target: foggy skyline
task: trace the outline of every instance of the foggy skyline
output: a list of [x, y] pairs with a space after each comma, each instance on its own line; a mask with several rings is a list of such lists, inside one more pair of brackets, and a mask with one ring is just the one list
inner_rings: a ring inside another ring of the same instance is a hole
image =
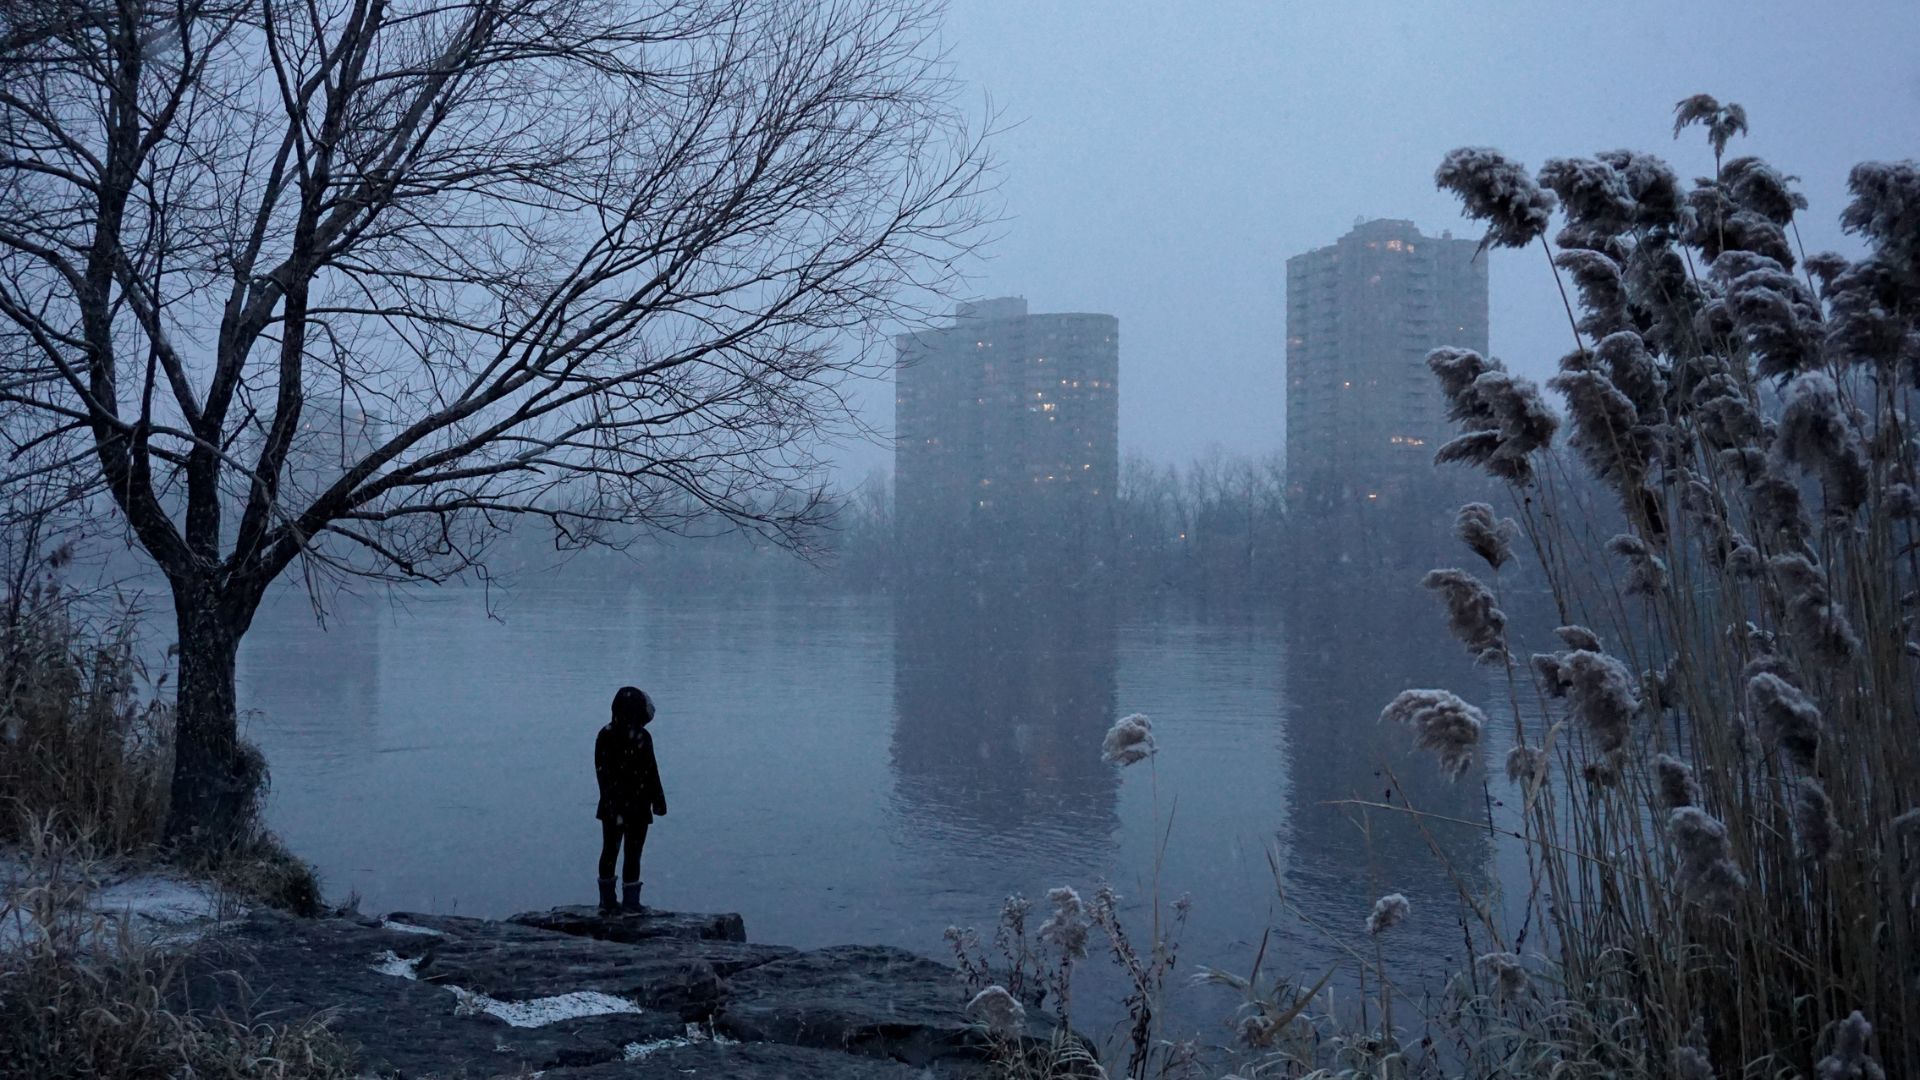
[[[1265, 454], [1283, 446], [1285, 258], [1334, 241], [1362, 218], [1409, 218], [1425, 232], [1480, 235], [1431, 180], [1443, 153], [1459, 145], [1493, 145], [1536, 170], [1547, 159], [1627, 146], [1661, 155], [1687, 180], [1712, 172], [1712, 156], [1698, 128], [1671, 139], [1673, 103], [1696, 92], [1745, 105], [1753, 132], [1729, 146], [1729, 156], [1755, 154], [1797, 177], [1811, 205], [1799, 222], [1805, 250], [1860, 250], [1838, 227], [1848, 169], [1861, 160], [1913, 158], [1920, 136], [1920, 6], [1875, 2], [1812, 9], [1787, 3], [1664, 5], [1638, 2], [1593, 9], [1501, 3], [1439, 9], [1374, 1], [1333, 5], [1233, 2], [1178, 6], [1132, 1], [1030, 5], [1001, 0], [955, 0], [943, 35], [972, 108], [988, 98], [1011, 127], [994, 141], [1006, 219], [986, 258], [971, 266], [973, 296], [1024, 295], [1035, 312], [1103, 312], [1121, 320], [1121, 452], [1185, 462], [1216, 444], [1231, 453]], [[1572, 342], [1542, 253], [1490, 251], [1491, 351], [1522, 373], [1543, 379]], [[889, 446], [857, 444], [838, 453], [845, 480], [892, 464]], [[865, 419], [889, 433], [891, 381], [858, 388]]]

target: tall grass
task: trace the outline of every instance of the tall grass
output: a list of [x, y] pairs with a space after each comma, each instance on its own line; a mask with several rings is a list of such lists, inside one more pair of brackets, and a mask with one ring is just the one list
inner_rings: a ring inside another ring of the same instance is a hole
[[290, 854], [266, 827], [259, 812], [269, 773], [258, 749], [243, 744], [254, 782], [253, 802], [229, 835], [205, 838], [191, 849], [169, 850], [160, 846], [168, 805], [174, 723], [165, 670], [152, 671], [137, 648], [138, 613], [124, 604], [97, 602], [63, 585], [59, 573], [66, 558], [64, 548], [42, 559], [36, 573], [21, 576], [0, 607], [0, 845], [22, 844], [29, 828], [52, 829], [66, 844], [84, 847], [91, 858], [121, 857], [135, 863], [164, 861], [219, 883], [240, 897], [311, 916], [321, 908], [321, 891], [313, 868]]
[[[1497, 361], [1463, 349], [1437, 349], [1428, 359], [1461, 432], [1436, 457], [1482, 469], [1508, 486], [1510, 518], [1484, 504], [1463, 507], [1457, 531], [1475, 568], [1442, 567], [1427, 576], [1453, 633], [1503, 688], [1485, 702], [1417, 687], [1384, 704], [1383, 722], [1404, 723], [1447, 775], [1469, 775], [1496, 724], [1511, 734], [1504, 772], [1517, 818], [1492, 830], [1528, 867], [1520, 895], [1486, 896], [1453, 873], [1471, 958], [1444, 991], [1396, 1011], [1391, 954], [1349, 951], [1379, 1008], [1340, 1008], [1328, 984], [1264, 977], [1265, 944], [1248, 974], [1199, 973], [1241, 995], [1238, 1042], [1208, 1060], [1235, 1077], [1875, 1078], [1920, 1075], [1920, 645], [1913, 625], [1920, 581], [1920, 460], [1911, 419], [1920, 382], [1920, 167], [1911, 162], [1856, 166], [1840, 222], [1866, 246], [1860, 259], [1802, 252], [1795, 220], [1807, 204], [1778, 169], [1727, 149], [1747, 129], [1744, 110], [1701, 95], [1679, 104], [1675, 134], [1705, 129], [1714, 172], [1688, 186], [1661, 159], [1628, 150], [1547, 162], [1537, 177], [1492, 149], [1450, 153], [1435, 178], [1487, 224], [1489, 245], [1542, 248], [1564, 298], [1571, 347], [1550, 382], [1565, 412]], [[1503, 609], [1520, 587], [1546, 593], [1561, 624], [1547, 640], [1522, 640]], [[1192, 1058], [1125, 1061], [1128, 1077], [1180, 1075]], [[1355, 802], [1355, 810], [1434, 820], [1417, 805]], [[1009, 1073], [1044, 1076], [1049, 1059], [1028, 1051]]]
[[[1725, 158], [1727, 141], [1745, 130], [1745, 112], [1701, 96], [1681, 104], [1676, 134], [1696, 123], [1707, 129], [1716, 172], [1686, 189], [1663, 161], [1629, 151], [1547, 162], [1536, 180], [1492, 151], [1455, 152], [1437, 177], [1489, 223], [1495, 243], [1546, 248], [1556, 273], [1571, 278], [1570, 350], [1550, 384], [1566, 398], [1564, 455], [1512, 419], [1529, 414], [1537, 392], [1493, 361], [1447, 349], [1432, 358], [1462, 433], [1439, 457], [1481, 465], [1510, 483], [1516, 523], [1569, 630], [1528, 661], [1501, 619], [1492, 657], [1482, 637], [1461, 636], [1506, 674], [1510, 694], [1492, 710], [1510, 717], [1530, 881], [1504, 921], [1480, 904], [1475, 946], [1488, 956], [1519, 956], [1537, 986], [1513, 1017], [1561, 1065], [1602, 1060], [1631, 1075], [1845, 1075], [1845, 1045], [1873, 1027], [1865, 1046], [1893, 1076], [1920, 1071], [1914, 815], [1920, 796], [1920, 733], [1910, 619], [1916, 581], [1915, 446], [1908, 426], [1920, 364], [1920, 171], [1911, 163], [1855, 167], [1842, 223], [1868, 245], [1860, 260], [1799, 252], [1794, 217], [1806, 204], [1785, 176], [1754, 157]], [[1591, 479], [1618, 504], [1595, 513], [1572, 495]], [[1551, 244], [1538, 212], [1556, 194], [1564, 224]], [[1496, 596], [1503, 571], [1486, 566]]]
[[172, 710], [157, 694], [134, 647], [135, 620], [131, 616], [90, 621], [81, 615], [75, 597], [52, 573], [38, 575], [8, 597], [0, 628], [0, 800], [0, 843], [19, 842], [28, 820], [49, 820], [70, 839], [86, 837], [104, 853], [127, 854], [147, 849], [158, 840], [165, 815], [171, 756]]
[[207, 1080], [341, 1080], [354, 1075], [350, 1053], [319, 1016], [299, 1023], [262, 1023], [248, 1016], [192, 1011], [182, 986], [194, 948], [137, 934], [127, 916], [109, 918], [92, 909], [88, 899], [113, 876], [164, 862], [217, 882], [227, 896], [311, 914], [320, 906], [313, 870], [286, 852], [254, 816], [235, 834], [187, 853], [160, 848], [171, 765], [172, 710], [164, 699], [165, 674], [150, 675], [135, 647], [136, 617], [130, 611], [93, 604], [59, 583], [64, 550], [16, 578], [0, 611], [0, 842], [17, 865], [16, 880], [0, 880], [0, 1076], [58, 1080], [143, 1080], [154, 1077], [192, 1077]]
[[85, 897], [99, 887], [100, 864], [69, 833], [41, 823], [23, 834], [23, 880], [0, 894], [0, 1076], [56, 1080], [139, 1080], [188, 1076], [200, 1080], [345, 1080], [356, 1075], [350, 1050], [330, 1029], [323, 1014], [297, 1023], [267, 1022], [242, 1014], [194, 1012], [185, 1005], [184, 984], [194, 946], [172, 947], [134, 933], [125, 916], [111, 920], [86, 908]]

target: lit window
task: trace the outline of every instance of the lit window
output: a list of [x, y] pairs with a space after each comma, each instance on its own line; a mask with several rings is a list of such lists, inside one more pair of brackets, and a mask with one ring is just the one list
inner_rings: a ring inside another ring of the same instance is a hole
[[1054, 413], [1057, 409], [1057, 403], [1046, 403], [1041, 406], [1042, 411], [1046, 413]]
[[1391, 239], [1386, 242], [1386, 249], [1392, 251], [1402, 251], [1405, 246], [1401, 240], [1397, 239]]
[[1369, 492], [1366, 498], [1370, 501], [1376, 501], [1379, 497], [1378, 493]]

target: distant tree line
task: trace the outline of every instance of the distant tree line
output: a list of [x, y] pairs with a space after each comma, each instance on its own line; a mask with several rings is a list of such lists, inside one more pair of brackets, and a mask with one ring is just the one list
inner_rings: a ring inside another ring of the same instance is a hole
[[[1452, 521], [1453, 503], [1401, 507], [1371, 515], [1371, 520], [1289, 514], [1283, 461], [1279, 454], [1245, 455], [1213, 450], [1181, 465], [1132, 454], [1124, 460], [1111, 518], [1112, 561], [1076, 578], [1134, 596], [1185, 596], [1225, 602], [1269, 598], [1306, 584], [1326, 583], [1331, 576], [1423, 569]], [[506, 540], [492, 565], [517, 583], [566, 582], [584, 574], [621, 579], [637, 587], [663, 591], [884, 591], [929, 575], [964, 574], [947, 554], [904, 549], [896, 540], [892, 477], [879, 471], [832, 499], [831, 512], [796, 553], [739, 532], [659, 534], [636, 529], [624, 536], [601, 535], [595, 548], [574, 553], [556, 545], [549, 530], [532, 530]], [[1007, 537], [1010, 549], [1031, 542], [1025, 537]]]

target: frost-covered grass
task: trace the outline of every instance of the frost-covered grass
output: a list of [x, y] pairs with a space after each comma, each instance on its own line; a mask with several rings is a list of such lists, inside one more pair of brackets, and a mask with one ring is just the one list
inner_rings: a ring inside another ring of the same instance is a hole
[[183, 973], [198, 944], [191, 934], [155, 933], [154, 914], [165, 920], [194, 911], [187, 893], [143, 886], [128, 895], [125, 909], [111, 914], [89, 900], [104, 893], [94, 859], [60, 835], [44, 828], [28, 833], [12, 888], [0, 897], [0, 925], [7, 926], [8, 939], [0, 951], [0, 1076], [56, 1080], [145, 1080], [155, 1077], [217, 1077], [235, 1080], [342, 1080], [355, 1075], [349, 1050], [330, 1032], [322, 1016], [299, 1021], [283, 1016], [259, 1023], [241, 1014], [203, 1015], [182, 1005]]
[[[211, 882], [191, 877], [174, 868], [106, 863], [86, 863], [84, 889], [74, 889], [65, 901], [76, 916], [98, 917], [103, 927], [124, 925], [139, 938], [175, 943], [192, 940], [220, 921], [244, 914], [245, 908]], [[44, 884], [31, 861], [12, 854], [0, 854], [0, 897], [21, 897]], [[39, 929], [28, 907], [15, 904], [0, 927], [0, 949], [16, 947]]]

